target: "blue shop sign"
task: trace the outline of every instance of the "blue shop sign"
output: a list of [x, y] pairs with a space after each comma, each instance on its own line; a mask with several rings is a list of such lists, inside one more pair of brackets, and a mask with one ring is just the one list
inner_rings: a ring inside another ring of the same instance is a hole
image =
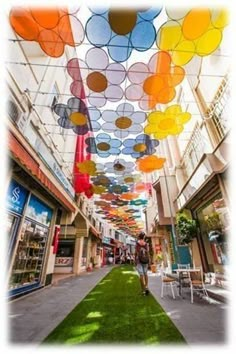
[[22, 215], [24, 208], [29, 192], [22, 186], [14, 180], [11, 180], [11, 181], [8, 188], [7, 195], [7, 209]]
[[103, 236], [102, 241], [103, 243], [107, 244], [111, 244], [111, 238], [106, 236]]
[[25, 215], [38, 222], [47, 226], [51, 225], [50, 224], [51, 218], [52, 218], [53, 210], [36, 197], [33, 195], [32, 194], [29, 203], [27, 207], [26, 213]]

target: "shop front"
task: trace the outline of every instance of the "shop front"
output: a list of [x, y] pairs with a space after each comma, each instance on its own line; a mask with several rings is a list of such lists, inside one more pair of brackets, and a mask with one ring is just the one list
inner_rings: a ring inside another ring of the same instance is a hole
[[103, 236], [102, 240], [103, 256], [102, 260], [102, 264], [105, 265], [113, 264], [114, 262], [114, 245], [112, 245], [111, 240], [111, 238], [106, 236]]
[[221, 192], [219, 191], [215, 195], [210, 198], [203, 204], [196, 209], [195, 214], [197, 217], [201, 231], [201, 237], [207, 261], [208, 267], [208, 272], [220, 273], [224, 273], [225, 269], [229, 263], [228, 256], [228, 243], [229, 221], [229, 210], [226, 204]]
[[14, 250], [17, 235], [19, 227], [21, 223], [26, 203], [28, 199], [29, 191], [16, 181], [12, 179], [10, 182], [7, 193], [7, 198], [6, 202], [7, 214], [6, 227], [8, 238], [7, 246], [8, 252], [9, 258]]
[[67, 239], [59, 239], [59, 242], [57, 251], [55, 261], [54, 273], [72, 273], [73, 271], [74, 256], [75, 244], [75, 238], [69, 238]]
[[194, 219], [198, 220], [199, 229], [197, 235], [196, 242], [194, 242], [195, 248], [193, 251], [193, 263], [202, 265], [204, 273], [215, 273], [227, 274], [227, 267], [229, 262], [228, 257], [228, 236], [230, 220], [229, 215], [229, 209], [228, 180], [227, 172], [228, 161], [223, 153], [222, 143], [213, 154], [207, 154], [203, 156], [193, 175], [180, 192], [176, 200], [176, 204], [177, 210], [181, 210], [186, 209], [190, 210]]
[[[48, 241], [51, 221], [53, 213], [53, 210], [36, 196], [28, 192], [29, 197], [28, 204], [22, 217], [21, 225], [18, 230], [18, 235], [15, 236], [16, 239], [14, 252], [12, 249], [13, 259], [11, 273], [9, 281], [9, 297], [14, 296], [18, 294], [25, 293], [42, 285], [41, 278], [45, 260], [45, 255], [48, 245]], [[12, 182], [9, 188], [11, 191]]]
[[100, 234], [94, 227], [90, 226], [89, 230], [90, 248], [90, 253], [89, 264], [88, 266], [93, 268], [97, 268], [101, 267], [102, 263], [102, 241], [100, 235]]

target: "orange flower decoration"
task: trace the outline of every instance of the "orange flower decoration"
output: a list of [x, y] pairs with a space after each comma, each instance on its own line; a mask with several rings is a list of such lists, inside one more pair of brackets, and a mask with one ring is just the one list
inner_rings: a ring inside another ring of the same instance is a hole
[[156, 156], [147, 156], [149, 157], [142, 158], [136, 161], [139, 170], [145, 173], [150, 173], [158, 169], [164, 168], [163, 167], [164, 163], [166, 160], [165, 158], [159, 158]]

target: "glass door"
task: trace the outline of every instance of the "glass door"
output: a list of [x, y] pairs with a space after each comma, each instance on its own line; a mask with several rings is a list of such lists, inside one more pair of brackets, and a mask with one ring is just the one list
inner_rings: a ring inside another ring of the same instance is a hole
[[6, 222], [6, 231], [8, 236], [7, 245], [7, 250], [9, 256], [12, 252], [14, 247], [16, 235], [18, 227], [20, 221], [20, 217], [13, 214], [8, 213], [7, 215]]

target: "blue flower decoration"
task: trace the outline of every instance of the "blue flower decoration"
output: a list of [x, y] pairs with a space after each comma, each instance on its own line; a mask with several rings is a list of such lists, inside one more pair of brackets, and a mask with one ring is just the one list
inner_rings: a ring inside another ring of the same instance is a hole
[[122, 144], [120, 140], [116, 139], [112, 139], [109, 135], [104, 133], [99, 133], [96, 138], [92, 137], [86, 138], [85, 143], [87, 144], [87, 148], [86, 151], [93, 154], [97, 154], [101, 157], [108, 157], [111, 155], [118, 155], [120, 154], [120, 150], [119, 148]]
[[115, 184], [113, 185], [108, 188], [108, 192], [111, 193], [117, 194], [121, 194], [128, 191], [129, 190], [127, 186], [123, 185], [117, 185]]
[[133, 49], [140, 51], [145, 51], [152, 47], [156, 37], [156, 30], [153, 24], [153, 20], [160, 14], [162, 8], [149, 8], [151, 9], [141, 11], [116, 9], [90, 9], [93, 14], [86, 23], [86, 36], [91, 44], [97, 47], [107, 46], [110, 57], [117, 62], [123, 62], [127, 60], [131, 54]]
[[135, 199], [137, 200], [132, 200], [130, 203], [130, 205], [136, 206], [140, 206], [145, 205], [147, 204], [147, 200], [139, 199]]
[[58, 123], [61, 127], [67, 129], [71, 129], [78, 135], [84, 135], [88, 133], [88, 131], [92, 131], [96, 132], [100, 130], [101, 128], [100, 124], [97, 122], [101, 115], [100, 111], [92, 107], [88, 108], [85, 103], [81, 99], [72, 97], [68, 100], [66, 104], [56, 104], [53, 109], [55, 113], [59, 116]]
[[155, 139], [151, 139], [149, 135], [144, 134], [140, 134], [134, 139], [128, 139], [124, 140], [123, 145], [126, 147], [122, 150], [122, 154], [129, 155], [130, 155], [134, 158], [139, 158], [145, 155], [151, 155], [155, 153], [155, 148], [159, 145], [159, 141]]

